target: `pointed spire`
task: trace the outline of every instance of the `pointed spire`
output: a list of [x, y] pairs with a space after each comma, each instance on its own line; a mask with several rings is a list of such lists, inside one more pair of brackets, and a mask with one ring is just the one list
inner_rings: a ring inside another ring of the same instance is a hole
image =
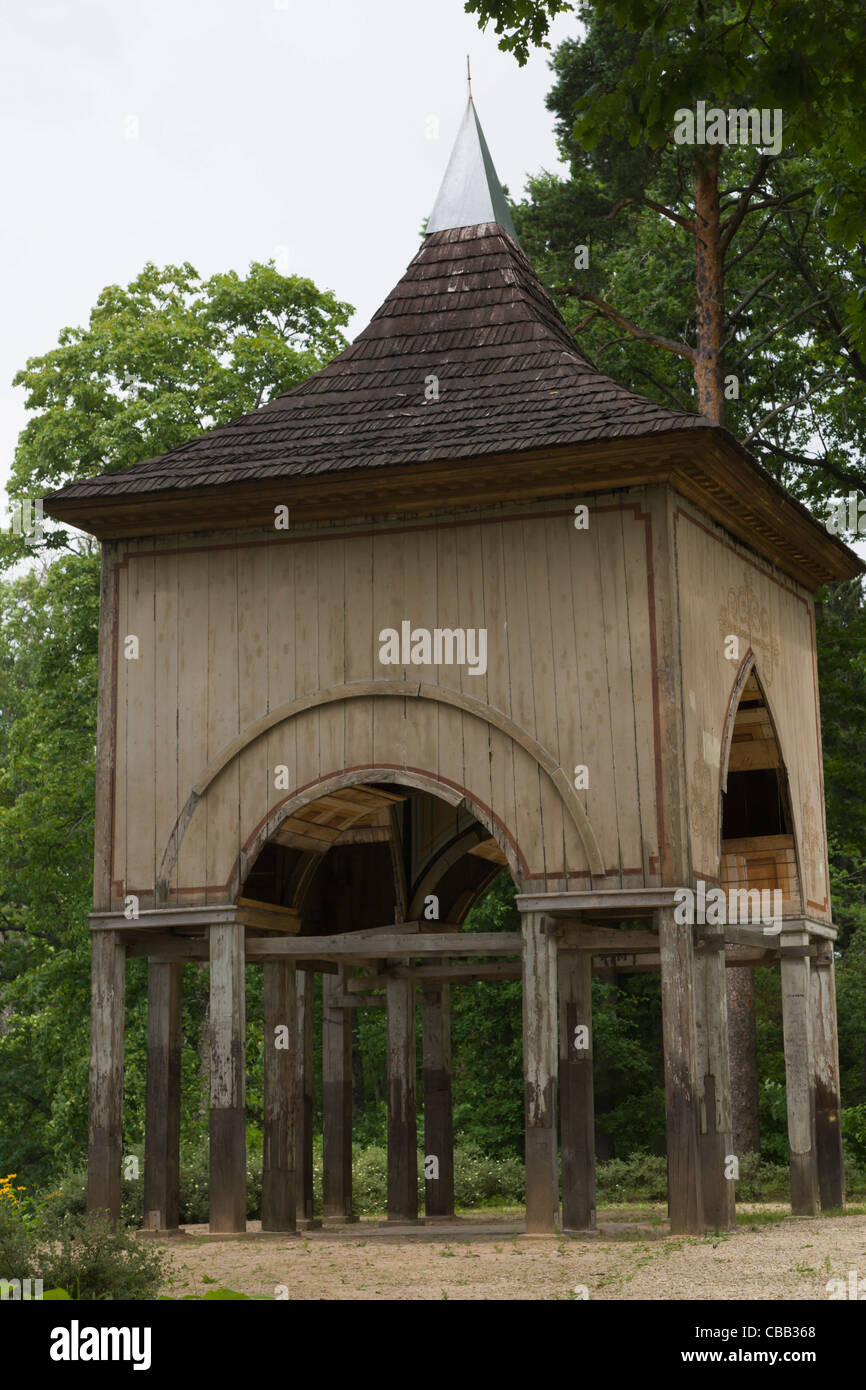
[[476, 112], [470, 90], [467, 106], [427, 228], [428, 233], [453, 228], [472, 226], [490, 222], [497, 223], [514, 241], [518, 241], [506, 200], [497, 176]]

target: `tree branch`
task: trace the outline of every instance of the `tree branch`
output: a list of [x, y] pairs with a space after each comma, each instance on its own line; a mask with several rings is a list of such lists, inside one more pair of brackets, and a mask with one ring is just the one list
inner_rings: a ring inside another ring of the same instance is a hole
[[695, 232], [695, 222], [685, 218], [665, 206], [658, 203], [651, 199], [643, 197], [638, 199], [628, 198], [621, 200], [603, 220], [613, 220], [624, 207], [637, 203], [650, 208], [665, 216], [691, 233]]
[[740, 442], [747, 444], [759, 434], [770, 421], [787, 410], [793, 409], [809, 400], [813, 394], [839, 376], [838, 370], [825, 375], [808, 390], [792, 401], [788, 402], [775, 408], [766, 415], [745, 439]]
[[743, 192], [731, 217], [721, 224], [720, 230], [723, 234], [720, 240], [720, 249], [723, 256], [747, 212], [752, 197], [762, 179], [771, 161], [771, 156], [761, 155], [755, 173]]
[[689, 346], [649, 332], [640, 328], [620, 314], [601, 298], [589, 292], [578, 292], [578, 298], [592, 303], [609, 319], [623, 329], [631, 336], [640, 340], [649, 342], [667, 351], [691, 361], [695, 359], [695, 350]]
[[751, 346], [746, 347], [739, 360], [744, 360], [784, 329], [801, 317], [811, 309], [824, 302], [829, 296], [829, 291], [825, 293], [799, 310], [782, 323], [777, 326]]

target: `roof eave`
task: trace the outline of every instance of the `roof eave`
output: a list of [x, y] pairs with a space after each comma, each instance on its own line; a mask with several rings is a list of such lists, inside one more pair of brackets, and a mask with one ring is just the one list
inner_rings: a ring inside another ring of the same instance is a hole
[[430, 462], [358, 468], [331, 473], [99, 497], [70, 497], [62, 491], [44, 498], [45, 514], [105, 540], [259, 527], [273, 523], [275, 505], [288, 504], [294, 525], [306, 525], [321, 520], [373, 518], [385, 514], [430, 515], [443, 508], [538, 500], [549, 497], [668, 483], [732, 534], [813, 592], [822, 584], [845, 581], [866, 571], [865, 563], [794, 498], [728, 432], [713, 426], [609, 441]]

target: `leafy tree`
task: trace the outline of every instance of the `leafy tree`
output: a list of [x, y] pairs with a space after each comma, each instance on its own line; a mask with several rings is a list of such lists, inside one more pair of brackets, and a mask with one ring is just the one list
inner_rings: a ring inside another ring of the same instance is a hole
[[[149, 263], [127, 287], [107, 286], [100, 294], [86, 328], [63, 328], [56, 348], [29, 360], [13, 381], [25, 389], [27, 409], [34, 413], [19, 437], [9, 488], [10, 498], [33, 499], [68, 482], [119, 469], [163, 453], [197, 435], [244, 414], [303, 381], [347, 345], [342, 331], [353, 308], [302, 277], [281, 275], [272, 264], [253, 263], [244, 279], [233, 271], [203, 281], [191, 265], [158, 267]], [[69, 545], [69, 533], [46, 523], [46, 550]], [[6, 536], [6, 561], [21, 558], [23, 542]]]
[[[92, 902], [93, 803], [99, 572], [95, 546], [74, 541], [60, 528], [48, 535], [44, 549], [56, 559], [0, 584], [0, 1168], [27, 1170], [29, 1183], [81, 1159], [87, 1140], [90, 945], [86, 919]], [[302, 278], [280, 276], [272, 265], [253, 265], [245, 279], [232, 272], [202, 282], [191, 266], [146, 269], [125, 289], [112, 285], [102, 292], [87, 329], [65, 329], [56, 348], [32, 360], [17, 377], [33, 415], [20, 436], [10, 493], [31, 499], [63, 482], [126, 466], [251, 409], [308, 376], [346, 344], [341, 331], [351, 308]], [[131, 1146], [142, 1138], [145, 1082], [146, 961], [128, 965], [124, 1143]], [[207, 1001], [206, 984], [196, 966], [185, 967], [182, 1117], [187, 1137], [203, 1126], [200, 1039]], [[260, 1083], [255, 1074], [261, 1043], [260, 972], [250, 971], [250, 1111], [260, 1102]], [[6, 534], [0, 556], [8, 565], [28, 553], [24, 541]]]
[[[851, 391], [860, 421], [866, 380], [863, 192], [866, 107], [858, 74], [866, 54], [863, 7], [845, 3], [776, 5], [773, 0], [733, 0], [713, 7], [696, 0], [598, 0], [576, 6], [587, 32], [557, 49], [553, 64], [558, 80], [550, 103], [556, 111], [563, 156], [572, 165], [570, 187], [546, 176], [533, 184], [533, 202], [547, 201], [546, 227], [560, 262], [557, 279], [585, 305], [581, 329], [602, 316], [616, 346], [623, 334], [675, 356], [673, 367], [653, 365], [646, 351], [636, 355], [644, 394], [689, 404], [682, 363], [695, 382], [698, 410], [724, 424], [734, 376], [748, 385], [748, 443], [764, 445], [779, 469], [802, 464], [811, 435], [822, 430], [822, 484], [861, 485], [864, 468], [846, 451]], [[761, 108], [784, 111], [784, 144], [777, 155], [742, 145], [679, 146], [674, 139], [678, 111], [693, 110], [700, 99], [723, 110]], [[555, 0], [539, 3], [468, 0], [466, 8], [494, 26], [504, 46], [525, 63], [530, 46], [545, 41], [551, 17], [572, 7]], [[569, 257], [591, 232], [597, 271], [576, 283]], [[608, 258], [611, 245], [628, 250], [633, 275], [622, 283], [623, 257]], [[645, 230], [646, 212], [663, 219], [664, 229]], [[631, 299], [634, 274], [642, 277], [644, 290]], [[818, 418], [792, 414], [807, 402]], [[734, 427], [744, 425], [744, 410], [734, 410]], [[625, 216], [620, 237], [610, 224]]]

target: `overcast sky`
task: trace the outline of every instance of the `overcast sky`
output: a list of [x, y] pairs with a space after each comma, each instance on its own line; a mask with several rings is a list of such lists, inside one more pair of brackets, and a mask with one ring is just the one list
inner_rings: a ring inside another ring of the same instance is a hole
[[[559, 167], [546, 96], [551, 84], [547, 53], [537, 52], [523, 70], [463, 10], [463, 0], [75, 0], [51, 4], [4, 0], [0, 14], [0, 92], [3, 186], [0, 220], [2, 299], [0, 358], [0, 481], [6, 481], [17, 436], [26, 419], [22, 390], [10, 382], [29, 356], [51, 350], [63, 325], [84, 325], [100, 290], [109, 283], [127, 284], [149, 259], [159, 264], [189, 261], [205, 275], [277, 256], [289, 272], [307, 276], [357, 307], [349, 336], [361, 330], [416, 252], [420, 226], [433, 204], [466, 99], [465, 54], [471, 54], [474, 98], [499, 176], [518, 195], [530, 173]], [[577, 31], [575, 19], [566, 14], [553, 27], [554, 42]], [[429, 137], [431, 115], [439, 119], [439, 139]]]

